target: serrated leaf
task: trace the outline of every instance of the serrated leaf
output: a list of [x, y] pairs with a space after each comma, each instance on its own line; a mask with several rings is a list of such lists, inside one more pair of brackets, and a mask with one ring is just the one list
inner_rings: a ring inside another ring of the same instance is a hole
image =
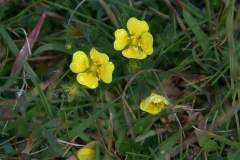
[[239, 150], [235, 150], [235, 151], [230, 150], [229, 152], [228, 150], [227, 159], [230, 160], [238, 160], [240, 156], [240, 151]]
[[165, 35], [164, 34], [160, 34], [157, 38], [156, 41], [160, 44], [165, 43], [165, 42], [167, 39]]
[[[46, 139], [50, 145], [50, 146], [54, 151], [60, 155], [64, 155], [62, 154], [65, 153], [65, 149], [63, 149], [63, 147], [57, 143], [57, 139], [54, 134], [50, 132], [47, 130], [43, 129], [43, 135]], [[66, 157], [67, 155], [67, 157], [71, 155], [70, 151], [69, 153], [68, 151], [65, 155]]]
[[209, 152], [219, 149], [219, 148], [218, 144], [207, 135], [204, 134], [197, 130], [195, 130], [195, 133], [198, 139], [199, 146], [200, 145], [203, 149], [204, 151]]
[[[138, 143], [137, 143], [132, 140], [128, 141], [130, 142], [126, 142], [126, 141], [122, 143], [119, 149], [119, 154], [123, 156], [124, 156], [128, 153], [125, 152], [137, 153], [140, 153], [141, 149], [142, 151], [142, 146]], [[130, 156], [129, 154], [128, 156]]]

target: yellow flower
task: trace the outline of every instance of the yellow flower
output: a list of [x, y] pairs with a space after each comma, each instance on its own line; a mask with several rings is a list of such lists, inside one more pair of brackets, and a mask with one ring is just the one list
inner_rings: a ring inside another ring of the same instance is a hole
[[140, 105], [140, 107], [142, 110], [147, 112], [151, 114], [156, 114], [160, 112], [164, 106], [164, 104], [168, 105], [169, 104], [168, 100], [164, 97], [155, 93], [151, 93], [151, 95], [145, 99], [143, 99]]
[[94, 150], [87, 148], [82, 148], [78, 153], [77, 155], [80, 160], [89, 160], [91, 158], [95, 157], [95, 150]]
[[116, 40], [114, 42], [114, 48], [117, 50], [123, 50], [122, 53], [124, 57], [138, 59], [143, 59], [147, 57], [147, 55], [151, 55], [153, 52], [153, 39], [152, 35], [148, 32], [149, 28], [148, 24], [144, 21], [140, 21], [133, 17], [128, 20], [127, 25], [128, 33], [126, 30], [122, 29], [117, 29], [115, 32], [115, 36]]
[[96, 49], [92, 48], [90, 52], [90, 59], [91, 57], [90, 61], [87, 56], [84, 52], [80, 51], [75, 52], [73, 55], [72, 63], [70, 64], [70, 68], [72, 72], [77, 73], [77, 81], [81, 84], [86, 86], [92, 89], [95, 89], [98, 85], [98, 81], [101, 80], [107, 84], [111, 83], [112, 79], [112, 73], [114, 69], [114, 66], [112, 62], [109, 62], [109, 58], [106, 54], [98, 52]]

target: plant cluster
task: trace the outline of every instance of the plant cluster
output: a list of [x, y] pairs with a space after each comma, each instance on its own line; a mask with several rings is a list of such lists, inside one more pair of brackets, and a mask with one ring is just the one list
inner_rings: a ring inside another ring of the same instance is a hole
[[4, 0], [0, 2], [0, 136], [0, 159], [20, 159], [27, 160], [32, 159], [103, 160], [145, 160], [184, 159], [188, 160], [217, 159], [226, 159], [231, 160], [238, 159], [240, 152], [239, 95], [240, 95], [239, 34], [240, 4], [234, 0], [193, 1], [183, 0], [143, 1], [125, 0], [120, 1], [112, 0], [83, 0], [79, 1], [57, 0], [8, 1]]

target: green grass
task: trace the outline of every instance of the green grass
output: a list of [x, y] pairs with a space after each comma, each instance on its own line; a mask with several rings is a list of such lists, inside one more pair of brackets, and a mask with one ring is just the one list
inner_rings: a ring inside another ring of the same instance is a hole
[[[165, 0], [161, 1], [124, 1], [107, 0], [103, 1], [87, 0], [82, 3], [76, 1], [58, 0], [50, 1], [46, 0], [26, 1], [15, 0], [0, 2], [0, 141], [0, 159], [77, 159], [77, 153], [82, 148], [89, 148], [96, 151], [93, 159], [119, 160], [123, 159], [130, 160], [198, 159], [226, 159], [231, 160], [238, 159], [240, 146], [239, 101], [240, 91], [239, 38], [239, 2], [227, 0], [223, 2], [219, 0], [191, 1], [182, 0], [172, 1]], [[82, 51], [88, 54], [93, 47], [100, 52], [108, 55], [110, 61], [114, 64], [113, 79], [109, 85], [99, 80], [99, 86], [95, 89], [90, 89], [76, 82], [76, 74], [69, 69], [73, 53], [77, 51]], [[116, 25], [125, 30], [127, 21], [132, 17], [146, 21], [154, 40], [153, 47], [153, 53], [142, 60], [131, 60], [123, 56], [121, 52], [114, 49]], [[140, 110], [140, 104], [143, 99], [149, 96], [153, 91], [169, 99], [170, 105], [166, 106], [156, 116]], [[71, 87], [77, 90], [77, 95], [70, 94]], [[26, 36], [33, 37], [26, 42]]]

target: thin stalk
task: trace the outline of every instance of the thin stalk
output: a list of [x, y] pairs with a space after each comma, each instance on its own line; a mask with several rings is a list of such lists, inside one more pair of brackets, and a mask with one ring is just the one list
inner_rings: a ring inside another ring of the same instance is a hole
[[[235, 0], [229, 1], [231, 0], [226, 0], [226, 6], [232, 5], [231, 6], [231, 12], [229, 12], [229, 13], [226, 20], [228, 42], [229, 48], [229, 54], [230, 72], [230, 81], [231, 85], [232, 97], [233, 102], [232, 103], [232, 107], [235, 106], [236, 102], [236, 94], [237, 92], [239, 97], [240, 96], [239, 93], [240, 93], [238, 88], [235, 88], [235, 79], [237, 76], [236, 72], [238, 68], [238, 63], [236, 54], [235, 43], [233, 33], [233, 22], [234, 16], [233, 18], [234, 12], [234, 8]], [[239, 118], [237, 113], [235, 111], [235, 116], [237, 127], [239, 141], [240, 143], [240, 129], [239, 131], [240, 126], [238, 120], [239, 122]]]
[[[208, 18], [212, 17], [211, 16], [211, 12], [209, 0], [205, 0], [206, 9]], [[210, 34], [211, 36], [213, 33], [212, 20], [210, 19], [209, 18], [208, 22]]]

